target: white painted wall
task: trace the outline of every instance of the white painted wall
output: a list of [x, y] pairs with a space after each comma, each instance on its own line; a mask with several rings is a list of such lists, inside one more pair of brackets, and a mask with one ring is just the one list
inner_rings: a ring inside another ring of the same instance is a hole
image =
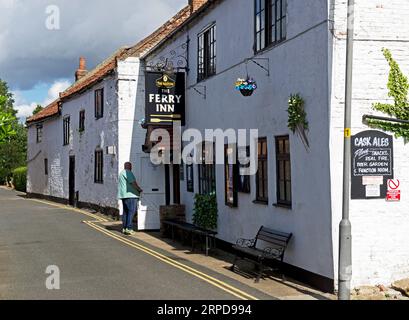
[[[409, 201], [406, 195], [409, 188], [409, 146], [404, 144], [403, 139], [396, 139], [394, 143], [395, 157], [395, 177], [402, 181], [402, 201], [398, 203], [388, 203], [384, 200], [351, 200], [351, 219], [353, 231], [353, 286], [368, 284], [389, 284], [395, 280], [409, 277], [409, 249], [406, 245], [409, 241]], [[388, 96], [387, 86], [389, 67], [381, 51], [383, 47], [389, 48], [405, 74], [409, 76], [409, 2], [405, 0], [356, 0], [354, 70], [352, 128], [353, 134], [369, 129], [362, 122], [362, 114], [377, 114], [371, 108], [372, 104], [378, 102], [392, 103]], [[345, 63], [346, 0], [335, 0], [335, 36], [333, 40], [333, 59], [331, 98], [331, 138], [330, 142], [331, 160], [331, 174], [334, 257], [335, 274], [337, 277], [338, 227], [342, 214], [342, 166], [344, 99]]]
[[[240, 237], [253, 238], [262, 225], [295, 234], [287, 252], [286, 262], [329, 278], [333, 278], [329, 160], [329, 146], [328, 101], [328, 46], [327, 1], [315, 0], [300, 9], [300, 1], [288, 1], [288, 41], [256, 57], [270, 58], [270, 77], [254, 64], [249, 63], [249, 74], [257, 80], [259, 88], [251, 98], [245, 98], [235, 90], [234, 83], [238, 77], [245, 77], [245, 65], [243, 61], [254, 56], [253, 50], [254, 30], [253, 20], [254, 2], [245, 0], [226, 0], [200, 19], [172, 42], [147, 59], [147, 64], [158, 59], [190, 38], [188, 86], [187, 95], [187, 123], [189, 128], [206, 129], [226, 128], [243, 129], [259, 129], [260, 136], [268, 137], [269, 157], [269, 206], [252, 203], [255, 198], [255, 177], [251, 178], [252, 195], [239, 194], [239, 207], [233, 210], [225, 205], [224, 192], [224, 166], [217, 167], [217, 188], [219, 212], [218, 238], [233, 243]], [[274, 208], [276, 196], [275, 136], [290, 134], [291, 144], [293, 189], [293, 210]], [[217, 26], [217, 75], [199, 84], [207, 89], [206, 101], [192, 89], [196, 85], [197, 49], [197, 34], [214, 20]], [[307, 151], [298, 137], [289, 132], [287, 125], [287, 102], [290, 94], [299, 92], [304, 97], [311, 128], [308, 136], [311, 143], [311, 149]], [[186, 180], [182, 184], [182, 201], [187, 207], [188, 220], [192, 218], [194, 194], [186, 192]], [[195, 192], [199, 192], [197, 166], [195, 168]]]
[[[41, 143], [37, 143], [37, 136], [36, 123], [28, 127], [28, 165], [27, 188], [27, 192], [30, 193], [46, 195], [65, 199], [63, 175], [61, 163], [62, 129], [62, 121], [58, 118], [53, 118], [43, 123], [43, 138]], [[48, 176], [45, 175], [44, 159], [48, 159], [49, 167]]]
[[[150, 156], [142, 151], [142, 147], [145, 143], [146, 134], [146, 130], [141, 127], [139, 121], [145, 118], [145, 75], [144, 70], [145, 66], [140, 62], [138, 58], [129, 58], [124, 61], [118, 61], [118, 119], [119, 141], [118, 168], [119, 172], [123, 170], [123, 163], [130, 161], [133, 163], [133, 171], [139, 184], [144, 191], [142, 196], [138, 213], [138, 224], [139, 230], [160, 229], [159, 207], [165, 204], [165, 194], [164, 167], [153, 167], [150, 161]], [[122, 203], [119, 201], [119, 206], [122, 212]]]
[[[69, 101], [63, 103], [60, 121], [62, 122], [64, 117], [68, 115], [71, 117], [71, 137], [69, 146], [60, 146], [61, 150], [61, 158], [64, 181], [64, 195], [68, 199], [68, 184], [69, 156], [76, 156], [76, 174], [75, 179], [76, 191], [79, 191], [79, 201], [89, 203], [96, 204], [105, 207], [117, 208], [117, 202], [116, 198], [117, 194], [118, 160], [115, 155], [108, 155], [105, 147], [118, 145], [118, 126], [116, 80], [116, 76], [110, 76], [98, 84], [81, 94], [73, 96]], [[103, 184], [98, 184], [94, 182], [95, 150], [100, 147], [104, 152], [104, 180]], [[103, 118], [97, 120], [95, 117], [95, 90], [104, 88], [104, 114]], [[79, 133], [79, 114], [80, 110], [85, 110], [85, 132]]]

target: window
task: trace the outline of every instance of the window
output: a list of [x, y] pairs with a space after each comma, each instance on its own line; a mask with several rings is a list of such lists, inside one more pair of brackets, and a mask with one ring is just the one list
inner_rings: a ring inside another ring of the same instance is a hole
[[68, 116], [63, 119], [63, 142], [64, 146], [69, 145], [70, 141], [70, 117]]
[[99, 150], [95, 151], [95, 183], [103, 184], [103, 152], [102, 150]]
[[43, 125], [41, 124], [39, 125], [37, 125], [36, 130], [36, 135], [37, 133], [36, 139], [37, 143], [41, 143], [42, 142], [43, 130]]
[[193, 193], [194, 191], [194, 177], [193, 164], [187, 164], [186, 166], [186, 170], [187, 178], [186, 176], [187, 186], [187, 191]]
[[259, 51], [270, 45], [278, 43], [286, 39], [286, 22], [287, 0], [255, 0], [255, 52]]
[[215, 166], [214, 147], [213, 143], [205, 143], [205, 141], [202, 145], [202, 150], [199, 167], [199, 192], [201, 195], [214, 193], [216, 190]]
[[99, 89], [95, 91], [95, 118], [98, 119], [103, 118], [104, 112], [104, 91], [103, 89]]
[[237, 149], [236, 145], [225, 145], [225, 155], [224, 153], [225, 160], [225, 202], [227, 206], [234, 207], [238, 207], [238, 196], [237, 183], [238, 177], [237, 154]]
[[83, 111], [80, 111], [79, 116], [79, 130], [80, 132], [84, 132], [85, 130], [85, 110], [81, 110]]
[[290, 142], [288, 136], [284, 136], [282, 137], [277, 137], [276, 140], [277, 176], [277, 201], [279, 205], [291, 206], [292, 202], [291, 181], [291, 170], [290, 147]]
[[45, 173], [46, 177], [48, 174], [48, 159], [44, 159], [44, 163]]
[[250, 181], [250, 177], [246, 172], [250, 167], [250, 161], [248, 163], [244, 163], [244, 159], [246, 159], [250, 160], [250, 151], [250, 147], [246, 147], [244, 148], [240, 148], [238, 152], [239, 152], [239, 162], [240, 160], [239, 169], [238, 188], [238, 192], [250, 194], [251, 192]]
[[216, 74], [216, 24], [207, 29], [198, 36], [198, 81], [201, 81], [211, 76]]
[[260, 138], [258, 141], [258, 171], [256, 175], [256, 202], [260, 202], [263, 203], [268, 204], [268, 157], [267, 138]]

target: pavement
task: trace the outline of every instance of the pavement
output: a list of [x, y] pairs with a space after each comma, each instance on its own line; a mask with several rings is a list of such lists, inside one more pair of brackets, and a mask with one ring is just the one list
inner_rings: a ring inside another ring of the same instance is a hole
[[[277, 274], [272, 273], [258, 284], [254, 283], [250, 266], [242, 265], [243, 272], [235, 273], [229, 270], [232, 259], [231, 254], [218, 250], [212, 251], [208, 258], [201, 252], [191, 252], [185, 247], [168, 239], [162, 239], [158, 233], [137, 233], [131, 237], [125, 237], [119, 232], [121, 225], [99, 214], [73, 208], [42, 200], [26, 199], [24, 195], [4, 188], [0, 188], [0, 299], [39, 300], [98, 300], [102, 299], [115, 300], [284, 300], [321, 300], [334, 299], [332, 295], [325, 294]], [[48, 290], [46, 284], [50, 276], [46, 271], [49, 266], [57, 266], [60, 273], [60, 290]]]

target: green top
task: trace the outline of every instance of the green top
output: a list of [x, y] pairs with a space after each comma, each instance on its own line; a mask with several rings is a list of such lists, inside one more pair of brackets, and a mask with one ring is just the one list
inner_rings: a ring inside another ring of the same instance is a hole
[[131, 171], [125, 170], [120, 173], [119, 177], [118, 186], [118, 199], [123, 199], [138, 198], [140, 197], [140, 193], [133, 187], [132, 183], [136, 181], [136, 179], [134, 175]]

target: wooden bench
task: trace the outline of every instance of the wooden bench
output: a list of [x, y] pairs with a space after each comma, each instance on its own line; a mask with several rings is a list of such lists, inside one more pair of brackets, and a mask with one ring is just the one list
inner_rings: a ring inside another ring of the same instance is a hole
[[[264, 271], [271, 268], [266, 268], [264, 262], [267, 260], [279, 260], [282, 264], [286, 248], [292, 236], [292, 234], [282, 232], [270, 229], [262, 226], [257, 234], [255, 239], [239, 239], [236, 245], [233, 246], [236, 252], [235, 259], [231, 269], [234, 272], [238, 259], [247, 260], [255, 263], [258, 268], [258, 273], [255, 282], [258, 283]], [[257, 246], [261, 242], [265, 242], [266, 246]]]
[[210, 230], [205, 229], [192, 224], [175, 219], [166, 219], [161, 222], [165, 225], [171, 228], [172, 238], [173, 242], [175, 239], [175, 228], [182, 230], [187, 233], [191, 235], [192, 243], [192, 252], [195, 248], [195, 235], [204, 237], [206, 241], [205, 247], [206, 255], [208, 257], [209, 251], [212, 247], [215, 247], [216, 239], [217, 232]]

